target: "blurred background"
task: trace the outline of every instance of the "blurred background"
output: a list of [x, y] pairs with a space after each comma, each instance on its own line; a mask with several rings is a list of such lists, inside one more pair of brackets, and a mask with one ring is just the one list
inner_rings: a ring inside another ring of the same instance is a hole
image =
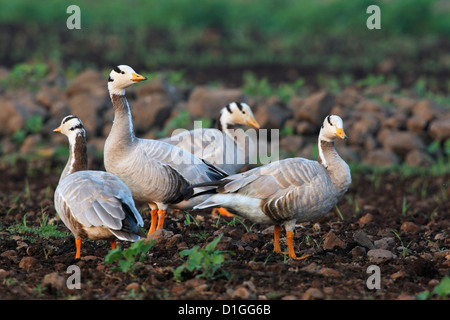
[[[0, 131], [3, 154], [36, 152], [47, 141], [57, 139], [64, 145], [64, 138], [52, 136], [51, 131], [66, 114], [74, 113], [84, 120], [95, 154], [101, 156], [104, 139], [108, 134], [113, 116], [106, 88], [106, 79], [113, 66], [127, 63], [140, 73], [150, 77], [149, 81], [128, 90], [138, 135], [154, 138], [165, 136], [178, 127], [190, 127], [194, 119], [203, 119], [205, 126], [213, 126], [220, 109], [233, 100], [242, 100], [250, 104], [263, 128], [281, 129], [281, 146], [287, 149], [285, 156], [310, 156], [315, 153], [317, 133], [324, 116], [332, 112], [340, 115], [353, 138], [341, 149], [348, 162], [376, 165], [407, 164], [417, 166], [433, 163], [450, 153], [449, 105], [450, 39], [450, 2], [445, 0], [395, 0], [371, 1], [325, 0], [309, 1], [287, 0], [191, 0], [74, 1], [49, 0], [44, 3], [25, 0], [0, 0], [0, 106], [4, 110], [0, 120], [4, 124]], [[365, 24], [371, 15], [365, 11], [374, 3], [381, 9], [381, 30], [369, 30]], [[65, 11], [72, 3], [80, 7], [81, 29], [68, 30], [66, 23], [72, 14]]]
[[[108, 68], [123, 61], [139, 70], [186, 70], [193, 81], [225, 80], [237, 85], [241, 83], [243, 70], [251, 70], [274, 81], [296, 80], [300, 75], [315, 85], [326, 75], [349, 82], [373, 73], [387, 74], [407, 86], [411, 85], [420, 77], [425, 77], [430, 90], [448, 90], [447, 76], [450, 69], [450, 2], [445, 0], [403, 0], [365, 1], [328, 0], [308, 1], [286, 0], [273, 1], [267, 0], [176, 0], [90, 1], [84, 0], [71, 2], [56, 0], [49, 0], [44, 3], [24, 0], [9, 1], [1, 0], [0, 22], [2, 31], [0, 37], [0, 60], [2, 65], [9, 68], [20, 62], [49, 61], [58, 63], [67, 70], [75, 73], [87, 67]], [[70, 3], [78, 5], [81, 10], [81, 30], [67, 30], [66, 22], [70, 15], [65, 12]], [[381, 30], [367, 30], [366, 21], [370, 15], [365, 10], [374, 3], [381, 8]]]

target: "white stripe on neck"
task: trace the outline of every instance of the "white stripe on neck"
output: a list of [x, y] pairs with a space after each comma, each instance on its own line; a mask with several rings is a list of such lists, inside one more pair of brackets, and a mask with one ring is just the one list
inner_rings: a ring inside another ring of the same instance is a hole
[[322, 129], [319, 134], [318, 141], [318, 146], [319, 156], [322, 162], [321, 163], [326, 169], [328, 166], [325, 158], [323, 152], [321, 144], [321, 141], [330, 142], [332, 141], [324, 136], [322, 133]]

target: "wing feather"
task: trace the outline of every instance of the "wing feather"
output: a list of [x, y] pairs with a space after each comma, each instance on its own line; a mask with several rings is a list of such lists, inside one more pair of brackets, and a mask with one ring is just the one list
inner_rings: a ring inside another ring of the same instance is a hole
[[[115, 230], [121, 230], [123, 226], [123, 220], [127, 217], [123, 207], [123, 201], [129, 207], [139, 225], [143, 225], [142, 218], [135, 208], [130, 191], [120, 179], [106, 172], [100, 171], [81, 171], [70, 175], [61, 181], [55, 193], [55, 206], [58, 212], [64, 212], [69, 210], [77, 222], [86, 227], [106, 227]], [[67, 225], [67, 217], [61, 217], [64, 223]], [[66, 210], [63, 206], [67, 206]]]

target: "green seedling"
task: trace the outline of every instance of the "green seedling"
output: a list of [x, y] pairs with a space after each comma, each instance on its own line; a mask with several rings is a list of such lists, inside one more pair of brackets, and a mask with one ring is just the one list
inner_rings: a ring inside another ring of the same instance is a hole
[[438, 207], [436, 207], [432, 212], [430, 215], [430, 219], [433, 219], [436, 214], [438, 210]]
[[128, 249], [122, 250], [118, 248], [109, 251], [109, 252], [105, 257], [105, 264], [111, 264], [115, 263], [118, 264], [111, 269], [114, 271], [120, 271], [127, 274], [133, 274], [138, 268], [138, 264], [135, 262], [144, 262], [146, 254], [156, 241], [156, 240], [151, 241], [146, 243], [146, 240], [140, 240], [133, 243]]
[[[194, 222], [197, 227], [199, 226], [199, 222], [189, 213], [187, 212], [183, 212], [184, 216], [185, 216], [185, 220], [184, 223], [189, 226]], [[191, 219], [192, 221], [191, 223]]]
[[47, 216], [43, 211], [41, 221], [39, 227], [32, 227], [27, 225], [26, 218], [26, 214], [24, 215], [22, 224], [15, 224], [8, 227], [6, 230], [12, 234], [20, 234], [22, 235], [31, 242], [36, 242], [35, 236], [42, 238], [48, 237], [61, 238], [69, 236], [69, 233], [59, 231], [56, 225], [49, 224], [48, 214]]
[[241, 223], [244, 227], [247, 233], [251, 231], [253, 227], [256, 223], [254, 223], [249, 227], [244, 223], [240, 217], [239, 217], [235, 219], [237, 220], [237, 221]]
[[208, 244], [207, 244], [205, 248], [201, 248], [198, 246], [194, 246], [193, 248], [184, 250], [179, 253], [181, 258], [187, 257], [187, 261], [176, 269], [174, 272], [174, 277], [176, 281], [180, 281], [184, 280], [183, 273], [187, 271], [195, 274], [195, 278], [203, 278], [211, 280], [224, 276], [228, 278], [229, 274], [221, 268], [225, 262], [225, 254], [234, 254], [234, 252], [217, 250], [216, 247], [223, 235], [220, 235]]
[[409, 204], [406, 202], [406, 198], [407, 197], [403, 196], [402, 209], [402, 216], [405, 216], [408, 209], [410, 208], [411, 204]]
[[405, 246], [400, 236], [395, 230], [391, 230], [399, 240], [401, 244], [402, 250], [402, 255], [404, 259], [406, 256], [407, 251], [410, 246], [413, 242], [413, 240], [412, 240]]
[[440, 252], [444, 251], [445, 249], [445, 247], [440, 248], [436, 242], [432, 241], [429, 239], [425, 239], [425, 240]]
[[419, 293], [416, 297], [417, 300], [426, 300], [430, 298], [434, 295], [436, 295], [441, 298], [443, 299], [447, 299], [450, 295], [450, 276], [446, 275], [441, 281], [433, 290], [431, 294], [428, 290]]
[[336, 204], [335, 206], [336, 210], [339, 216], [342, 221], [344, 220], [344, 218], [340, 210]]

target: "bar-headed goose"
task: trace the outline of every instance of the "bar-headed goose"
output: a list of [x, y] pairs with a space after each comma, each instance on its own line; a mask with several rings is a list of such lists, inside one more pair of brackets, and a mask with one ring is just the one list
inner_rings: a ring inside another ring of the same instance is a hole
[[80, 258], [81, 241], [84, 237], [94, 240], [107, 239], [111, 240], [111, 247], [115, 249], [116, 239], [131, 241], [136, 241], [140, 239], [138, 232], [138, 226], [143, 226], [143, 220], [136, 208], [130, 191], [126, 185], [117, 177], [107, 172], [88, 170], [85, 129], [80, 119], [71, 115], [63, 119], [60, 126], [53, 131], [67, 135], [70, 146], [70, 153], [68, 161], [62, 173], [54, 195], [54, 201], [56, 210], [61, 219], [70, 231], [75, 235], [76, 245], [76, 258]]
[[190, 131], [182, 130], [182, 132], [160, 140], [177, 146], [197, 156], [210, 162], [223, 170], [228, 174], [234, 174], [239, 172], [245, 165], [249, 164], [250, 158], [255, 156], [256, 150], [256, 133], [255, 129], [250, 136], [236, 125], [247, 125], [256, 129], [260, 128], [249, 105], [245, 103], [234, 102], [229, 104], [221, 110], [217, 122], [217, 128], [198, 128]]
[[209, 183], [208, 186], [216, 185], [215, 192], [209, 199], [193, 208], [198, 209], [221, 206], [243, 217], [258, 223], [275, 225], [274, 234], [274, 252], [280, 252], [279, 237], [282, 224], [286, 228], [289, 256], [298, 259], [295, 254], [293, 243], [294, 230], [296, 222], [304, 222], [319, 218], [330, 211], [348, 189], [351, 183], [351, 176], [349, 167], [336, 151], [334, 145], [335, 137], [347, 138], [343, 130], [343, 122], [339, 116], [333, 115], [326, 117], [321, 128], [318, 141], [319, 151], [319, 162], [300, 158], [286, 159], [253, 169], [243, 173], [230, 176], [215, 183]]
[[147, 79], [136, 73], [130, 66], [120, 65], [111, 71], [108, 81], [108, 88], [114, 109], [114, 121], [109, 135], [106, 140], [104, 150], [104, 164], [107, 171], [119, 177], [130, 189], [135, 200], [148, 203], [151, 209], [152, 221], [149, 234], [157, 228], [162, 228], [166, 211], [168, 207], [180, 209], [189, 209], [203, 200], [194, 199], [186, 200], [186, 191], [191, 192], [190, 185], [218, 180], [227, 176], [224, 171], [182, 149], [167, 143], [155, 140], [136, 138], [133, 128], [132, 114], [125, 95], [125, 89], [135, 83]]
[[[198, 157], [206, 160], [225, 171], [228, 174], [235, 174], [239, 172], [247, 165], [256, 159], [257, 143], [257, 132], [253, 129], [259, 129], [260, 127], [254, 116], [250, 107], [247, 103], [233, 102], [221, 109], [216, 125], [218, 128], [199, 128], [189, 131], [181, 129], [181, 133], [176, 134], [176, 130], [171, 137], [160, 139], [161, 141], [175, 145], [193, 154]], [[225, 216], [235, 216], [223, 208], [214, 208], [214, 210]], [[254, 128], [245, 132], [239, 125], [246, 126], [250, 126]]]

